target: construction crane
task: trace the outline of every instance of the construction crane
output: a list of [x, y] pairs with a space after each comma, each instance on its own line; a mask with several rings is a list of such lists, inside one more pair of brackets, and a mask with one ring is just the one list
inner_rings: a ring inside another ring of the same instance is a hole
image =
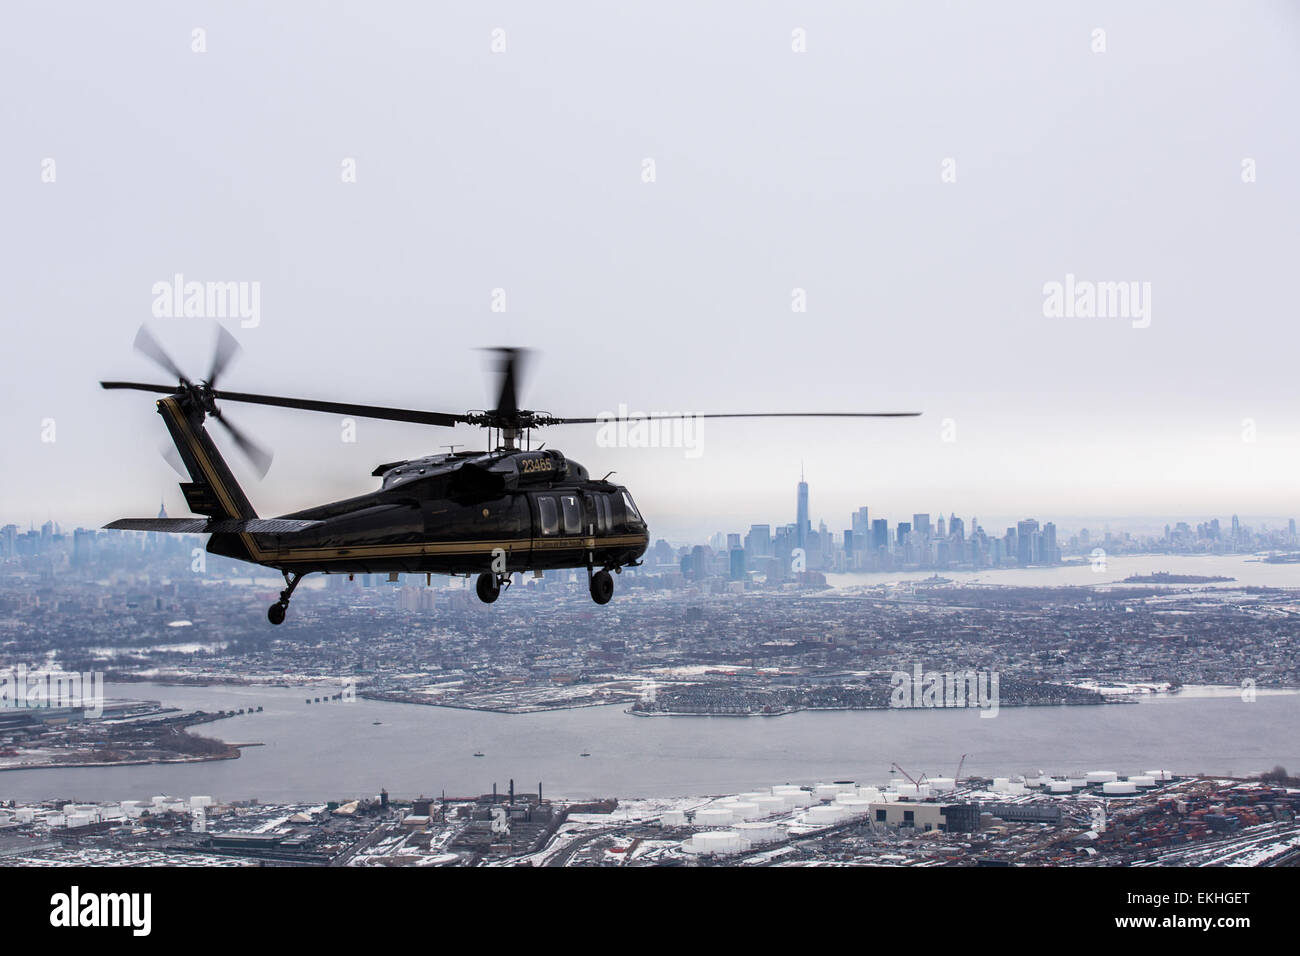
[[961, 756], [956, 773], [954, 777], [954, 790], [960, 783], [960, 774], [966, 758], [969, 754], [963, 753]]
[[896, 771], [902, 774], [913, 786], [920, 787], [919, 782], [915, 779], [896, 763], [891, 763], [891, 772]]

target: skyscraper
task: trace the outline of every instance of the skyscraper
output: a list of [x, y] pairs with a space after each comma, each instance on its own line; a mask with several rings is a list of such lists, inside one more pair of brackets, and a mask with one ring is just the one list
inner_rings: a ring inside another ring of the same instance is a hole
[[795, 546], [806, 550], [808, 534], [810, 530], [809, 511], [809, 496], [808, 485], [804, 479], [803, 471], [801, 466], [801, 478], [797, 488], [797, 510]]

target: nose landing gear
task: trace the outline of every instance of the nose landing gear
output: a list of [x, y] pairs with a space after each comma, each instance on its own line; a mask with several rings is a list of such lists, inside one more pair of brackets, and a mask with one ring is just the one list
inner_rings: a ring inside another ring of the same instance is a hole
[[272, 625], [279, 625], [284, 621], [291, 596], [300, 581], [305, 577], [305, 573], [292, 573], [288, 571], [282, 571], [287, 585], [285, 589], [281, 591], [279, 600], [268, 608], [267, 616], [269, 621]]

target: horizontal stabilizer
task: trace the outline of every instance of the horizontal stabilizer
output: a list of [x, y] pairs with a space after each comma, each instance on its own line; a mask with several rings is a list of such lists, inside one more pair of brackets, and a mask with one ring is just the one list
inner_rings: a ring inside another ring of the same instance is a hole
[[321, 521], [309, 520], [266, 518], [240, 519], [169, 518], [122, 518], [105, 525], [105, 529], [178, 533], [219, 533], [288, 534], [305, 531], [320, 525]]

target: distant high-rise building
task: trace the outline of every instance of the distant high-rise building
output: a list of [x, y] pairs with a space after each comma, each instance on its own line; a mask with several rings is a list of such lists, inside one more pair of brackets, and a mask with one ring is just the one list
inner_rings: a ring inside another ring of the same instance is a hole
[[797, 509], [795, 539], [795, 546], [806, 549], [808, 534], [811, 529], [809, 518], [809, 490], [801, 469], [801, 478], [797, 488]]
[[744, 580], [746, 569], [746, 556], [744, 550], [738, 547], [731, 549], [729, 553], [730, 559], [730, 576], [731, 580]]
[[896, 544], [901, 547], [906, 544], [907, 538], [912, 529], [912, 524], [905, 522], [899, 522], [896, 528]]
[[888, 524], [886, 519], [873, 519], [872, 525], [871, 550], [876, 553], [879, 549], [888, 549]]
[[945, 520], [941, 512], [937, 520], [936, 533], [937, 538], [943, 539], [947, 537], [947, 532]]
[[868, 510], [867, 506], [861, 506], [856, 510], [851, 517], [851, 529], [854, 535], [856, 541], [862, 542], [866, 540], [870, 527], [868, 517]]
[[924, 514], [913, 514], [912, 528], [917, 534], [928, 538], [931, 532], [930, 517], [928, 513]]
[[1038, 558], [1034, 548], [1034, 535], [1039, 532], [1039, 524], [1034, 518], [1018, 522], [1016, 531], [1017, 547], [1017, 557], [1020, 564], [1025, 565], [1034, 563]]

